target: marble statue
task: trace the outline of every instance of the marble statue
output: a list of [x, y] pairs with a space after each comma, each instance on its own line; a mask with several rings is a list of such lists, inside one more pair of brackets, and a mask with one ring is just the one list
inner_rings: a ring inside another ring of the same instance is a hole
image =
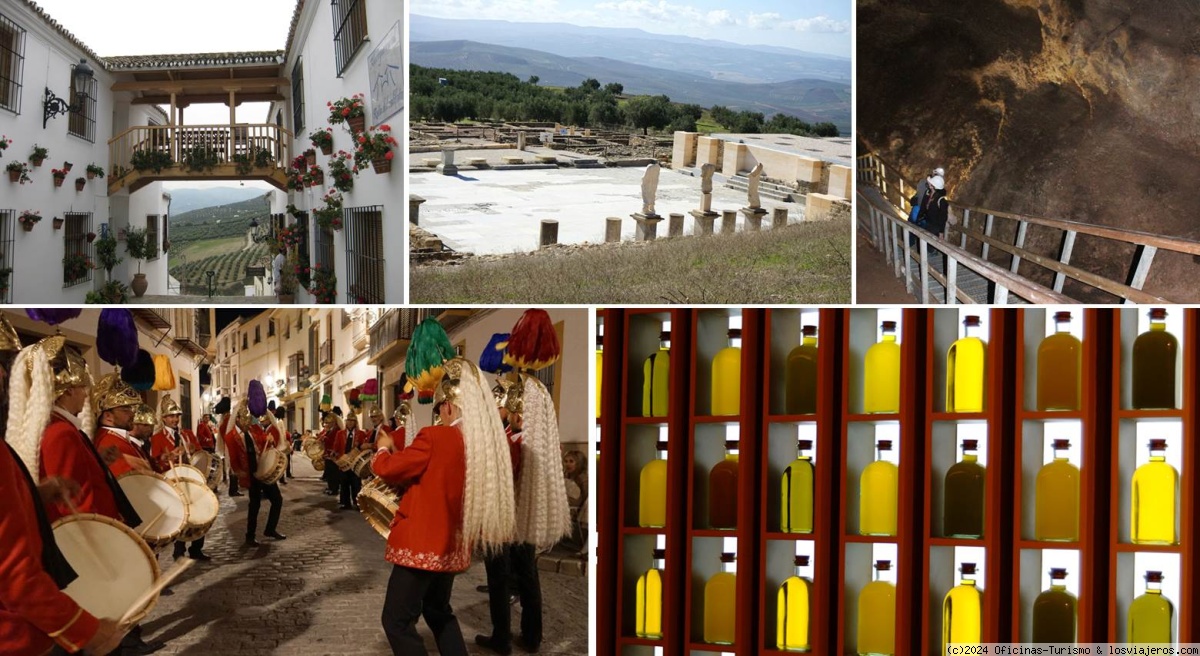
[[660, 171], [660, 165], [656, 162], [646, 167], [642, 180], [641, 186], [643, 206], [641, 214], [648, 216], [655, 216], [655, 203]]
[[703, 194], [709, 194], [713, 191], [713, 186], [712, 182], [716, 167], [711, 163], [706, 163], [701, 166], [701, 189]]
[[759, 188], [763, 171], [763, 166], [761, 162], [755, 165], [748, 175], [748, 207], [756, 209], [761, 207], [761, 201], [759, 193]]

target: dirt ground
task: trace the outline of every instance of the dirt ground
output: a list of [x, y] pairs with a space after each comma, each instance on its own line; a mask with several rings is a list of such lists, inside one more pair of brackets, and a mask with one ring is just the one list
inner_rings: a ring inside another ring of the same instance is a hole
[[902, 278], [897, 278], [891, 265], [888, 264], [884, 255], [872, 247], [867, 237], [859, 232], [856, 236], [856, 251], [855, 304], [864, 305], [911, 304], [916, 302], [915, 297], [906, 292]]

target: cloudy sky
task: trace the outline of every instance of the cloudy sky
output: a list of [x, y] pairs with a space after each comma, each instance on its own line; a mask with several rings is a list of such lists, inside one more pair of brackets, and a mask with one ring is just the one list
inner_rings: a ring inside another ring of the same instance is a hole
[[738, 2], [723, 0], [411, 0], [411, 13], [444, 18], [494, 19], [521, 22], [562, 22], [585, 26], [637, 28], [653, 33], [685, 35], [700, 38], [718, 39], [745, 44], [765, 44], [850, 57], [851, 51], [851, 27], [853, 3], [849, 0], [745, 0]]

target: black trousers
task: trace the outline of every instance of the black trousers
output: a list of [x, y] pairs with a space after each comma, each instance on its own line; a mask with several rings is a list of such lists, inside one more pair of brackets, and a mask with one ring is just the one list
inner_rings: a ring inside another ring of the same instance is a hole
[[333, 460], [324, 459], [325, 466], [321, 476], [326, 483], [328, 490], [333, 493], [337, 493], [339, 485], [341, 472], [338, 468]]
[[492, 638], [500, 646], [511, 646], [512, 639], [511, 624], [511, 609], [509, 601], [509, 579], [515, 579], [517, 592], [521, 605], [521, 634], [528, 647], [539, 647], [542, 640], [542, 600], [534, 546], [527, 543], [508, 546], [498, 553], [485, 559], [485, 569], [487, 578], [490, 614], [493, 628]]
[[292, 471], [292, 453], [288, 451], [287, 458], [287, 466], [285, 476], [289, 478], [293, 478]]
[[340, 504], [345, 507], [357, 503], [357, 497], [362, 487], [362, 483], [359, 477], [353, 470], [344, 472], [339, 471], [340, 477]]
[[450, 602], [455, 574], [420, 570], [394, 565], [389, 581], [382, 614], [382, 624], [394, 656], [423, 656], [428, 653], [421, 638], [416, 629], [416, 621], [422, 616], [433, 633], [441, 656], [466, 656], [467, 650], [458, 621], [451, 607]]
[[[206, 538], [202, 537], [197, 540], [192, 542], [187, 546], [186, 551], [193, 556], [197, 555], [202, 552], [205, 540]], [[179, 557], [183, 555], [185, 551], [185, 543], [181, 541], [176, 541], [174, 544], [174, 556]]]
[[280, 490], [277, 484], [266, 485], [255, 479], [251, 481], [249, 492], [249, 506], [246, 539], [254, 538], [257, 533], [258, 516], [262, 499], [266, 498], [270, 503], [270, 507], [265, 532], [269, 534], [276, 531], [280, 517], [283, 502]]

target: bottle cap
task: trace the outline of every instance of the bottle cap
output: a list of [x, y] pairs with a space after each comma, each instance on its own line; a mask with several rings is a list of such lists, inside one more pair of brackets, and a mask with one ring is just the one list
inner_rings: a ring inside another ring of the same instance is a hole
[[665, 559], [665, 549], [657, 548], [652, 551], [652, 558], [656, 560], [660, 560]]
[[1166, 308], [1152, 308], [1149, 312], [1149, 317], [1154, 320], [1162, 320], [1166, 318], [1167, 314]]
[[812, 448], [812, 440], [802, 439], [798, 441], [798, 445], [799, 449], [804, 450], [808, 450]]
[[740, 328], [730, 328], [727, 333], [728, 337], [732, 339], [741, 337], [742, 332]]
[[1167, 441], [1164, 439], [1155, 438], [1150, 440], [1149, 445], [1149, 449], [1152, 451], [1165, 451], [1167, 447]]
[[878, 560], [875, 564], [875, 569], [879, 571], [886, 571], [890, 570], [891, 566], [891, 560]]
[[662, 331], [659, 337], [660, 341], [665, 341], [670, 340], [671, 336], [671, 331]]
[[970, 315], [965, 317], [963, 321], [963, 325], [966, 326], [976, 327], [980, 325], [980, 317], [975, 315]]
[[805, 555], [797, 555], [794, 559], [795, 566], [802, 567], [807, 567], [809, 563], [809, 556]]
[[896, 329], [896, 321], [883, 321], [881, 325], [881, 329], [886, 332], [894, 332]]
[[728, 450], [735, 449], [739, 449], [739, 442], [736, 440], [725, 440], [725, 448]]
[[817, 326], [806, 325], [802, 327], [802, 335], [806, 337], [810, 337], [818, 335]]
[[976, 564], [964, 562], [960, 566], [960, 572], [964, 575], [972, 575], [976, 573]]
[[1070, 441], [1066, 439], [1055, 439], [1052, 444], [1052, 448], [1057, 450], [1066, 449], [1070, 448]]
[[1071, 313], [1068, 311], [1055, 312], [1054, 319], [1057, 322], [1069, 322], [1071, 319]]
[[736, 558], [735, 554], [730, 552], [723, 552], [720, 557], [720, 561], [723, 563], [730, 563], [735, 562]]
[[888, 451], [892, 450], [892, 444], [891, 440], [881, 440], [877, 442], [877, 446], [879, 450]]
[[1067, 575], [1067, 570], [1064, 568], [1051, 568], [1049, 574], [1051, 579], [1058, 580], [1065, 579]]
[[978, 441], [975, 439], [964, 439], [962, 443], [962, 449], [967, 450], [973, 451], [978, 449]]
[[660, 440], [656, 442], [656, 450], [662, 451], [666, 451], [668, 448], [668, 442], [664, 440]]
[[1146, 582], [1151, 583], [1161, 583], [1164, 577], [1161, 571], [1146, 571], [1145, 578]]

